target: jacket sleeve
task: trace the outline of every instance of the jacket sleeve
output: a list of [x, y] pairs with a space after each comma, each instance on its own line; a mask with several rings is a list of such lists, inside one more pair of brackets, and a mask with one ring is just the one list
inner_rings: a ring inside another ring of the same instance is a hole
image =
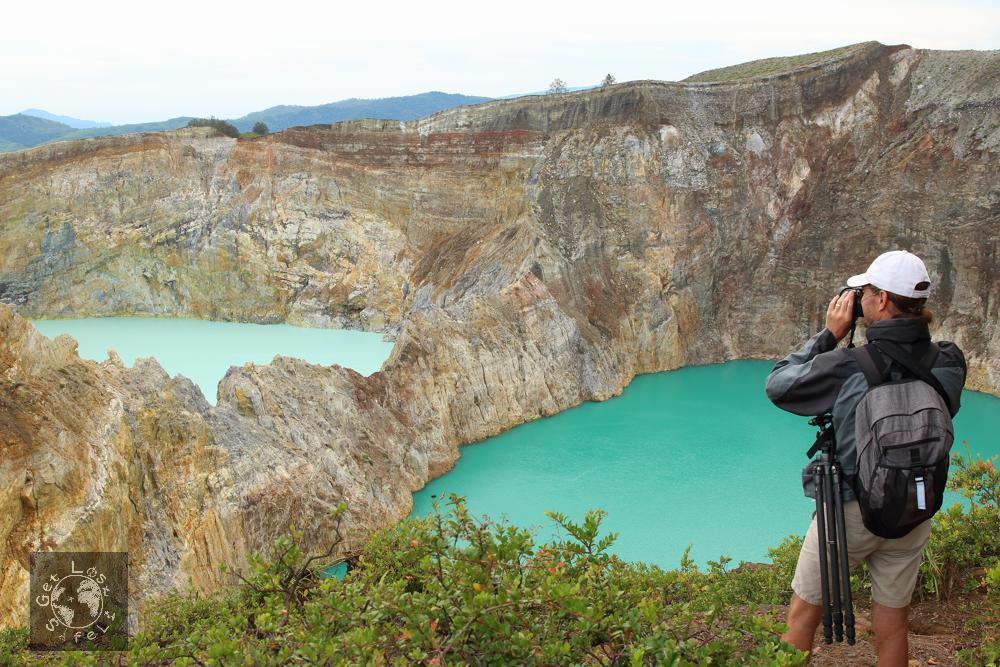
[[846, 349], [837, 349], [837, 341], [829, 330], [825, 329], [813, 337], [800, 349], [777, 363], [767, 378], [765, 389], [768, 397], [778, 408], [797, 414], [807, 416], [819, 415], [832, 410], [845, 380], [859, 369]]
[[965, 384], [967, 372], [965, 357], [960, 348], [952, 342], [942, 341], [937, 343], [940, 352], [932, 370], [933, 375], [938, 379], [948, 395], [955, 414], [960, 408], [961, 393]]

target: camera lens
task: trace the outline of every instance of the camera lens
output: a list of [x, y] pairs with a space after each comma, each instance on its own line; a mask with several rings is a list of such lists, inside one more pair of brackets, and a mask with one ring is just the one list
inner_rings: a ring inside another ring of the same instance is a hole
[[863, 317], [863, 311], [861, 301], [863, 292], [863, 288], [849, 287], [844, 287], [839, 290], [838, 295], [842, 295], [849, 290], [854, 292], [853, 310], [852, 313], [852, 319], [856, 320]]

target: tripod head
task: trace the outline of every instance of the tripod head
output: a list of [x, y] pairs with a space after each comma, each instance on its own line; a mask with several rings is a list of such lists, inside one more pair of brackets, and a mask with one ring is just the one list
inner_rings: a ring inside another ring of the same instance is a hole
[[807, 457], [811, 459], [821, 450], [832, 457], [835, 452], [835, 438], [832, 423], [832, 416], [829, 412], [813, 417], [808, 423], [818, 428], [817, 436], [816, 440], [807, 452]]
[[827, 413], [816, 416], [808, 422], [811, 425], [816, 426], [821, 429], [821, 432], [832, 427], [832, 414]]

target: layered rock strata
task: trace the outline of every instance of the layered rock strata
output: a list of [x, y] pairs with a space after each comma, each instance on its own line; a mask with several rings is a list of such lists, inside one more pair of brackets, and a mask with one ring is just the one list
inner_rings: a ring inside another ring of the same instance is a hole
[[[460, 444], [480, 440], [519, 423], [619, 393], [635, 374], [736, 358], [776, 358], [819, 329], [831, 293], [884, 249], [902, 247], [924, 256], [935, 284], [936, 335], [957, 341], [968, 354], [971, 387], [1000, 394], [1000, 178], [1000, 53], [936, 52], [866, 43], [828, 62], [764, 79], [715, 84], [631, 83], [574, 94], [522, 98], [451, 110], [412, 123], [364, 121], [289, 130], [253, 140], [230, 140], [199, 130], [64, 143], [0, 156], [0, 299], [15, 309], [0, 307], [0, 536], [0, 623], [20, 623], [26, 602], [27, 554], [38, 549], [129, 550], [137, 600], [189, 583], [208, 591], [225, 583], [218, 564], [237, 565], [293, 524], [308, 528], [306, 548], [319, 549], [330, 536], [329, 507], [346, 500], [348, 548], [410, 512], [411, 492], [454, 465]], [[101, 364], [78, 359], [71, 339], [45, 340], [20, 317], [141, 313], [366, 328], [397, 336], [391, 359], [372, 377], [288, 358], [229, 370], [214, 407], [184, 378], [170, 378], [151, 360], [126, 368], [114, 357]]]

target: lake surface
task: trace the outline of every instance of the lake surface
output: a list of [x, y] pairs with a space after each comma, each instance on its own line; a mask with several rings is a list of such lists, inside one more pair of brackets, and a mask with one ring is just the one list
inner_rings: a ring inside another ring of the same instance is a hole
[[[692, 557], [700, 564], [724, 554], [748, 561], [766, 561], [768, 549], [790, 533], [803, 534], [815, 504], [802, 495], [799, 473], [816, 432], [805, 419], [774, 408], [762, 391], [771, 362], [740, 361], [637, 377], [621, 396], [601, 403], [587, 403], [554, 416], [526, 424], [483, 442], [463, 447], [455, 468], [414, 495], [414, 516], [432, 512], [432, 495], [444, 500], [451, 491], [466, 496], [471, 512], [537, 529], [538, 540], [546, 540], [557, 533], [543, 511], [558, 510], [578, 522], [589, 508], [607, 510], [604, 529], [621, 533], [612, 550], [621, 557], [674, 568], [689, 543]], [[378, 370], [393, 348], [379, 333], [167, 318], [128, 317], [32, 321], [49, 338], [66, 332], [78, 340], [80, 356], [99, 361], [107, 359], [107, 348], [114, 348], [128, 366], [138, 357], [153, 356], [170, 373], [191, 378], [215, 404], [217, 383], [232, 365], [269, 363], [278, 354], [324, 365], [339, 364], [367, 375]], [[976, 392], [964, 392], [962, 410], [955, 420], [957, 452], [967, 439], [973, 453], [1000, 454], [1000, 399]]]
[[394, 343], [383, 341], [381, 334], [349, 330], [305, 328], [281, 324], [266, 325], [173, 318], [120, 317], [31, 321], [39, 331], [50, 338], [66, 332], [77, 340], [80, 357], [100, 361], [107, 359], [107, 350], [113, 347], [126, 365], [131, 366], [137, 357], [153, 357], [171, 375], [181, 374], [198, 384], [209, 403], [216, 404], [218, 383], [231, 366], [241, 366], [245, 363], [268, 364], [277, 355], [299, 358], [317, 365], [339, 365], [351, 368], [365, 376], [377, 371], [390, 353]]
[[[816, 433], [805, 419], [775, 408], [764, 395], [764, 380], [774, 364], [760, 361], [740, 361], [637, 377], [621, 396], [601, 403], [587, 403], [551, 417], [525, 424], [486, 441], [463, 447], [455, 468], [414, 495], [414, 516], [432, 512], [432, 494], [445, 501], [451, 491], [465, 496], [472, 515], [486, 514], [493, 520], [503, 517], [522, 527], [540, 526], [535, 537], [542, 542], [557, 533], [543, 511], [556, 510], [579, 522], [587, 510], [599, 508], [609, 512], [601, 526], [621, 534], [611, 550], [621, 557], [675, 568], [687, 544], [693, 544], [690, 555], [699, 563], [725, 555], [749, 561], [767, 561], [767, 547], [776, 546], [787, 534], [803, 534], [816, 504], [802, 495], [800, 472]], [[976, 392], [964, 392], [961, 413], [955, 418], [956, 451], [963, 451], [962, 440], [984, 455], [1000, 453], [1000, 399]]]

